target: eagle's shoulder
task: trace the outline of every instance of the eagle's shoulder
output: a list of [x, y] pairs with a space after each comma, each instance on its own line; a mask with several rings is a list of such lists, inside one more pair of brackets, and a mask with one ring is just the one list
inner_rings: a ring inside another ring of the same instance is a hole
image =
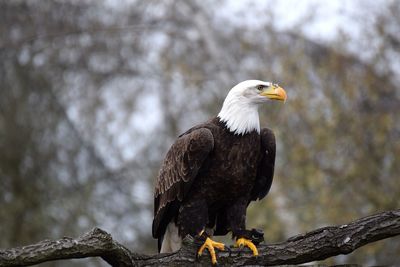
[[260, 132], [261, 139], [262, 145], [263, 147], [268, 148], [275, 150], [276, 143], [275, 139], [275, 135], [273, 131], [271, 129], [267, 128], [262, 128]]
[[214, 147], [214, 139], [210, 130], [202, 127], [200, 128], [193, 128], [181, 135], [177, 139], [168, 151], [160, 169], [156, 184], [156, 196], [165, 192], [176, 183], [181, 181], [186, 182], [193, 178], [195, 176], [203, 161], [208, 154]]

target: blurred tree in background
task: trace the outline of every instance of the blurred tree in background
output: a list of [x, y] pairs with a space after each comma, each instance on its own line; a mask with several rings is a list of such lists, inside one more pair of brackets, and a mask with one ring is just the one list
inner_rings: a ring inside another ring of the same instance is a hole
[[[259, 5], [258, 1], [248, 1], [239, 9], [230, 1], [100, 1], [57, 1], [0, 1], [0, 196], [0, 247], [20, 246], [47, 238], [77, 235], [95, 226], [101, 226], [134, 251], [155, 253], [156, 243], [151, 237], [152, 203], [153, 182], [164, 154], [178, 134], [191, 126], [217, 114], [228, 89], [242, 80], [254, 78], [278, 82], [289, 92], [286, 105], [272, 104], [260, 110], [262, 125], [272, 128], [277, 136], [278, 151], [275, 178], [271, 193], [266, 199], [250, 207], [248, 226], [264, 228], [268, 242], [280, 242], [291, 235], [325, 225], [343, 223], [378, 211], [399, 208], [400, 108], [400, 5], [395, 1], [381, 1], [375, 5], [370, 1], [360, 1], [356, 12], [347, 15], [345, 28], [327, 41], [312, 36], [314, 10], [306, 11], [307, 16], [289, 30], [281, 30], [274, 21], [285, 19], [274, 13], [273, 3]], [[397, 263], [400, 240], [395, 238], [367, 246], [350, 255], [331, 258], [330, 263], [354, 262], [367, 265]], [[83, 261], [73, 261], [78, 267]], [[92, 260], [93, 266], [102, 264]]]

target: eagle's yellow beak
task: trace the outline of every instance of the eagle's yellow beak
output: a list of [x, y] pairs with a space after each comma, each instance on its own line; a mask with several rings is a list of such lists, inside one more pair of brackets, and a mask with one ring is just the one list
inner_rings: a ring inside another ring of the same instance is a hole
[[286, 101], [287, 97], [285, 90], [281, 87], [277, 85], [274, 84], [272, 85], [261, 92], [260, 95], [264, 96], [272, 100], [275, 100]]

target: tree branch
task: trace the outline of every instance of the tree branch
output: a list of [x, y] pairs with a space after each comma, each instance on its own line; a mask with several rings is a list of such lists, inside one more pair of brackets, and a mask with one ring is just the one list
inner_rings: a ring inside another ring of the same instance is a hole
[[[368, 243], [395, 236], [400, 234], [400, 209], [397, 209], [362, 218], [348, 224], [324, 227], [307, 233], [295, 236], [282, 243], [259, 246], [259, 257], [253, 257], [247, 250], [241, 252], [237, 249], [232, 249], [231, 255], [227, 252], [218, 252], [218, 262], [220, 266], [272, 265], [285, 264], [299, 264], [317, 260], [321, 260], [341, 254], [347, 254]], [[101, 257], [112, 266], [122, 267], [127, 266], [155, 266], [164, 265], [175, 266], [200, 264], [205, 265], [210, 264], [209, 255], [204, 255], [197, 261], [195, 256], [198, 245], [194, 243], [192, 238], [188, 236], [184, 240], [182, 249], [175, 253], [154, 255], [152, 256], [137, 254], [130, 251], [122, 245], [112, 239], [111, 235], [101, 229], [95, 228], [77, 239], [65, 237], [55, 241], [45, 240], [33, 245], [5, 250], [0, 250], [0, 267], [11, 266], [31, 265], [54, 260], [93, 257]]]

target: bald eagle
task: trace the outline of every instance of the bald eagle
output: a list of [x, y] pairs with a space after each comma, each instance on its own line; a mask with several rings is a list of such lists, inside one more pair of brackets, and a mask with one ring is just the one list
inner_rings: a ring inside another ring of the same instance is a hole
[[259, 255], [254, 240], [255, 231], [247, 230], [245, 224], [246, 210], [250, 202], [256, 200], [264, 198], [270, 190], [273, 178], [275, 157], [275, 138], [273, 132], [266, 128], [260, 129], [258, 106], [270, 100], [286, 101], [286, 92], [276, 84], [255, 80], [247, 80], [236, 85], [229, 92], [218, 115], [206, 122], [193, 127], [179, 136], [167, 153], [162, 165], [155, 183], [154, 205], [154, 218], [152, 228], [152, 236], [158, 239], [159, 253], [177, 251], [181, 246], [182, 238], [189, 234], [204, 243], [197, 252], [200, 256], [205, 248], [210, 252], [212, 263], [216, 263], [215, 248], [223, 250], [224, 244], [212, 240], [212, 235], [226, 235], [229, 231], [236, 240], [236, 245], [241, 247], [246, 246], [252, 250], [254, 255]]

